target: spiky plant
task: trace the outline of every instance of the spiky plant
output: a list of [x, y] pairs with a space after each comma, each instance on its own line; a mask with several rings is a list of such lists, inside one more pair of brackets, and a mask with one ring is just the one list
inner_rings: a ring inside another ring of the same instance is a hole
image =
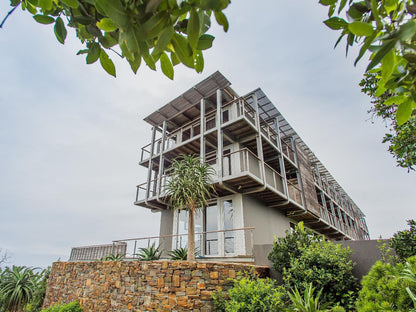
[[160, 247], [159, 245], [156, 249], [155, 244], [154, 242], [150, 247], [146, 248], [142, 248], [138, 249], [141, 251], [138, 254], [140, 262], [141, 261], [148, 261], [159, 260], [161, 256], [162, 250], [161, 252]]
[[115, 254], [110, 254], [108, 255], [107, 255], [101, 258], [100, 261], [121, 261], [125, 258], [124, 257], [122, 254], [118, 254], [114, 255]]
[[319, 300], [322, 292], [322, 288], [314, 297], [314, 289], [311, 282], [309, 285], [310, 286], [305, 289], [303, 298], [296, 286], [294, 291], [293, 289], [291, 294], [290, 291], [288, 294], [292, 302], [293, 307], [293, 311], [304, 312], [319, 312], [328, 311], [327, 309], [329, 305], [328, 303], [320, 305]]
[[13, 266], [11, 269], [7, 267], [1, 274], [0, 279], [0, 297], [2, 297], [2, 304], [4, 305], [5, 309], [11, 312], [21, 312], [26, 304], [32, 299], [37, 286], [39, 276], [30, 268], [22, 266]]
[[171, 260], [187, 260], [188, 249], [186, 248], [180, 248], [182, 247], [178, 248], [169, 252], [168, 254]]
[[408, 286], [406, 289], [413, 303], [414, 307], [411, 311], [412, 312], [416, 312], [416, 295], [414, 291], [412, 291], [411, 286], [414, 287], [416, 286], [416, 271], [413, 267], [409, 262], [405, 262], [405, 267], [402, 274], [402, 278], [409, 282], [410, 286]]
[[167, 195], [169, 196], [169, 203], [172, 209], [187, 210], [189, 218], [188, 219], [189, 224], [188, 229], [188, 248], [187, 261], [195, 261], [195, 244], [194, 221], [194, 216], [197, 210], [208, 205], [208, 201], [214, 188], [211, 181], [215, 171], [211, 166], [201, 162], [199, 157], [194, 155], [187, 156], [183, 155], [173, 160], [171, 168], [171, 177], [166, 186]]

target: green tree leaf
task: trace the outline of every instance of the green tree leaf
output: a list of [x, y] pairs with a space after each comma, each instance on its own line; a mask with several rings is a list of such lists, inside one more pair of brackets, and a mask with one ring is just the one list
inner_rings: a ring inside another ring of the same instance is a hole
[[56, 20], [54, 28], [54, 32], [57, 39], [61, 44], [64, 44], [67, 34], [67, 31], [64, 24], [62, 19], [60, 18], [62, 17], [58, 17]]
[[197, 51], [195, 55], [195, 66], [194, 64], [195, 70], [199, 73], [201, 73], [203, 71], [204, 65], [204, 60], [203, 55], [201, 51]]
[[43, 11], [47, 11], [52, 10], [53, 6], [53, 0], [38, 0], [38, 5]]
[[70, 7], [75, 9], [79, 7], [79, 2], [76, 0], [60, 0], [61, 2]]
[[408, 121], [412, 113], [412, 100], [408, 99], [408, 100], [400, 104], [398, 107], [396, 114], [397, 123], [399, 126], [404, 124], [404, 123]]
[[411, 20], [407, 22], [407, 23], [400, 27], [399, 34], [398, 34], [401, 40], [405, 41], [411, 39], [416, 33], [416, 22], [415, 20]]
[[195, 9], [193, 7], [190, 12], [190, 17], [188, 21], [187, 28], [188, 41], [191, 47], [194, 49], [196, 48], [199, 38], [200, 32], [199, 34], [200, 28], [200, 24], [199, 17]]
[[194, 68], [193, 60], [192, 55], [192, 50], [187, 40], [182, 36], [176, 33], [175, 33], [172, 38], [172, 44], [174, 48], [176, 55], [182, 63], [191, 68]]
[[397, 95], [399, 96], [394, 96], [390, 97], [386, 100], [384, 102], [385, 105], [400, 104], [406, 101], [407, 99], [407, 97], [403, 95]]
[[162, 53], [160, 57], [160, 62], [162, 71], [166, 76], [172, 80], [173, 80], [174, 76], [174, 73], [173, 66], [169, 58], [166, 54], [167, 53]]
[[384, 81], [388, 81], [394, 70], [395, 66], [395, 55], [394, 50], [390, 50], [385, 56], [382, 60], [382, 66], [381, 68], [382, 70], [381, 75], [382, 73], [381, 79]]
[[225, 15], [220, 11], [215, 11], [214, 13], [216, 20], [218, 24], [223, 26], [224, 31], [227, 32], [229, 28], [229, 24], [227, 19]]
[[117, 25], [122, 28], [127, 28], [129, 25], [129, 18], [126, 11], [125, 7], [122, 4], [120, 0], [94, 0], [96, 5], [100, 7], [113, 22]]
[[386, 54], [390, 52], [395, 46], [397, 41], [397, 39], [389, 39], [391, 40], [386, 40], [378, 51], [374, 56], [367, 68], [366, 71], [368, 71], [375, 67], [375, 66], [379, 64]]
[[158, 36], [167, 26], [169, 22], [169, 17], [165, 11], [162, 11], [152, 17], [144, 23], [139, 28], [139, 32], [144, 40], [151, 39], [152, 39]]
[[99, 44], [95, 42], [94, 43], [93, 42], [89, 48], [89, 51], [86, 58], [86, 62], [87, 64], [91, 64], [97, 61], [100, 56], [101, 48]]
[[214, 36], [206, 34], [204, 34], [199, 38], [197, 46], [197, 50], [204, 50], [208, 49], [212, 47], [213, 41], [215, 38]]
[[371, 24], [357, 21], [348, 24], [348, 28], [354, 35], [361, 36], [371, 36], [374, 31], [374, 30]]
[[165, 50], [165, 49], [170, 42], [173, 36], [174, 32], [174, 31], [173, 27], [169, 26], [161, 33], [156, 43], [153, 53], [158, 54]]
[[327, 6], [335, 4], [338, 0], [320, 0], [319, 3], [325, 6]]
[[347, 27], [348, 27], [348, 23], [343, 19], [338, 17], [333, 17], [323, 22], [330, 28], [335, 30], [344, 29]]
[[116, 77], [116, 72], [114, 64], [107, 54], [102, 48], [100, 51], [100, 61], [101, 65], [106, 72], [115, 77]]
[[45, 24], [50, 24], [55, 22], [55, 19], [53, 17], [45, 15], [43, 15], [37, 14], [39, 15], [34, 15], [33, 17], [38, 23]]
[[118, 28], [118, 26], [109, 18], [104, 18], [100, 20], [100, 21], [96, 23], [97, 27], [107, 32], [111, 32], [117, 30]]

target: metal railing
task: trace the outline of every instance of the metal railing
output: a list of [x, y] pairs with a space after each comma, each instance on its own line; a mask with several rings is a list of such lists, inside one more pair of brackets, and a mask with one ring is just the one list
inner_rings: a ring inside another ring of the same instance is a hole
[[[167, 151], [174, 148], [179, 145], [191, 140], [200, 135], [202, 131], [207, 131], [216, 128], [216, 111], [211, 111], [205, 115], [205, 129], [201, 129], [200, 117], [183, 125], [179, 128], [166, 136], [165, 143], [162, 147], [162, 138], [155, 140], [153, 155], [150, 155], [151, 143], [141, 148], [140, 162], [144, 161], [154, 156], [159, 154], [161, 150]], [[229, 116], [227, 121], [221, 120], [222, 124], [232, 121], [242, 116], [251, 123], [253, 127], [256, 127], [256, 113], [253, 107], [243, 98], [238, 98], [224, 104], [221, 108], [221, 117], [224, 111], [228, 111], [235, 117]], [[260, 128], [263, 135], [267, 138], [277, 147], [277, 131], [266, 122], [260, 118]], [[287, 144], [284, 140], [281, 140], [282, 151], [291, 161], [295, 163], [295, 153], [291, 146]]]
[[[253, 238], [255, 227], [240, 228], [221, 230], [200, 232], [195, 234], [195, 245], [197, 254], [197, 258], [212, 257], [226, 257], [249, 256], [253, 256], [254, 241]], [[126, 245], [126, 250], [125, 259], [139, 259], [140, 248], [148, 248], [153, 245], [163, 252], [161, 258], [165, 259], [169, 257], [167, 252], [179, 248], [186, 248], [188, 240], [188, 233], [177, 234], [158, 236], [131, 238], [112, 241], [114, 245], [122, 243]]]
[[[216, 172], [212, 178], [214, 183], [218, 181], [218, 173], [222, 171], [222, 178], [226, 179], [232, 176], [245, 175], [249, 173], [253, 175], [260, 180], [263, 180], [263, 175], [261, 167], [263, 162], [251, 151], [247, 147], [239, 150], [222, 155], [222, 168], [218, 167], [217, 157], [211, 157], [205, 162], [213, 167]], [[160, 187], [160, 192], [159, 197], [163, 197], [166, 195], [165, 188], [166, 183], [169, 179], [169, 172], [163, 175], [158, 187], [158, 179], [151, 180], [150, 183], [146, 182], [136, 186], [136, 202], [144, 201], [144, 200], [156, 197]], [[265, 176], [264, 178], [266, 185], [284, 194], [284, 189], [283, 185], [284, 181], [283, 176], [269, 165], [265, 163]], [[289, 198], [302, 205], [301, 189], [292, 182], [288, 181], [288, 192]]]
[[117, 243], [101, 245], [96, 245], [77, 247], [72, 248], [69, 261], [88, 261], [99, 260], [104, 257], [108, 255], [121, 255], [124, 257], [126, 254], [127, 244], [123, 242], [115, 242]]

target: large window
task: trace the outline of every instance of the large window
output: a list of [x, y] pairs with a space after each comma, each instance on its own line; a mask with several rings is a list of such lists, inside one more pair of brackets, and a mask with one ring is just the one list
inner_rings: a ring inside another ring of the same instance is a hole
[[[235, 235], [234, 231], [221, 231], [224, 230], [232, 230], [234, 227], [234, 217], [233, 200], [224, 200], [226, 201], [219, 200], [204, 209], [200, 209], [195, 215], [195, 246], [198, 254], [212, 256], [226, 254], [231, 254], [235, 253]], [[177, 212], [176, 234], [188, 234], [188, 211], [182, 210]], [[181, 247], [183, 248], [187, 247], [188, 240], [187, 235], [183, 235], [176, 237], [175, 249]]]

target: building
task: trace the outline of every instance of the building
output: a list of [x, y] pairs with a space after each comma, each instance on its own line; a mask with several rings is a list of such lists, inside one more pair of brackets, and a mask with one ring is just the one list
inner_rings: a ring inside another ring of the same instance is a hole
[[196, 216], [195, 225], [196, 239], [200, 254], [205, 257], [251, 257], [254, 249], [271, 244], [275, 236], [283, 236], [295, 222], [303, 221], [305, 226], [333, 240], [356, 240], [369, 239], [368, 229], [362, 212], [261, 90], [257, 89], [244, 96], [240, 96], [230, 87], [231, 83], [219, 72], [217, 72], [143, 119], [152, 126], [151, 142], [141, 149], [140, 165], [147, 168], [147, 180], [137, 186], [135, 204], [161, 213], [160, 234], [165, 249], [175, 249], [186, 244], [187, 211], [172, 211], [166, 203], [164, 186], [169, 176], [168, 172], [171, 161], [182, 154], [196, 154], [215, 169], [214, 185], [218, 195], [211, 203]]

